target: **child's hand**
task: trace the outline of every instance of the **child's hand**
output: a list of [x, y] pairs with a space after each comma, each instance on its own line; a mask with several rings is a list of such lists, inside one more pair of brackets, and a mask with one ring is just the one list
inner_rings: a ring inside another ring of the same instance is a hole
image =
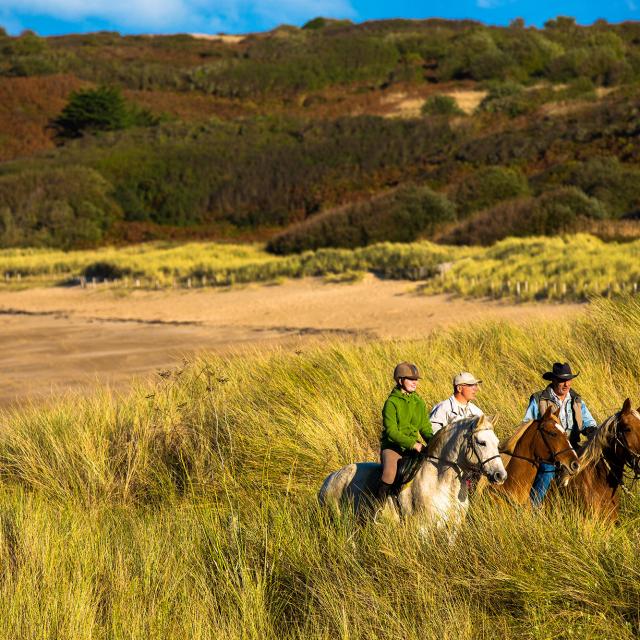
[[417, 442], [413, 445], [413, 449], [417, 451], [417, 452], [421, 452], [423, 448], [424, 448], [422, 444], [418, 442]]

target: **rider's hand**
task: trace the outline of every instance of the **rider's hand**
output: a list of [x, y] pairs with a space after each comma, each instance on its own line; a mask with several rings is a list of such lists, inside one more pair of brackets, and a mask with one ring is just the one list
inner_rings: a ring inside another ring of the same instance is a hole
[[418, 452], [421, 452], [423, 448], [424, 448], [422, 444], [418, 442], [416, 442], [413, 446], [412, 448]]

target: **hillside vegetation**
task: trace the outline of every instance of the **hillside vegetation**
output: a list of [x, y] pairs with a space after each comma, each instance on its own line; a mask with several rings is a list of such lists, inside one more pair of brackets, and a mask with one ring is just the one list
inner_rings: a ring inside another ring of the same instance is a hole
[[355, 344], [344, 342], [295, 353], [277, 352], [222, 358], [209, 355], [162, 376], [153, 388], [143, 387], [126, 397], [69, 398], [53, 407], [5, 415], [0, 437], [3, 505], [0, 514], [0, 560], [5, 568], [0, 586], [0, 626], [3, 636], [28, 640], [51, 628], [59, 638], [387, 638], [390, 634], [411, 638], [492, 638], [603, 637], [632, 640], [640, 630], [637, 550], [640, 501], [636, 490], [624, 498], [620, 526], [607, 528], [584, 517], [567, 504], [532, 512], [489, 502], [477, 504], [456, 539], [447, 543], [447, 531], [421, 530], [419, 519], [396, 525], [357, 524], [351, 517], [334, 518], [320, 512], [314, 496], [326, 473], [350, 461], [376, 459], [381, 405], [390, 388], [392, 366], [401, 359], [414, 360], [426, 373], [419, 390], [429, 405], [448, 395], [452, 372], [469, 368], [485, 380], [479, 402], [488, 414], [499, 413], [497, 431], [504, 437], [521, 420], [529, 394], [544, 384], [540, 376], [554, 360], [569, 360], [580, 375], [578, 388], [599, 421], [617, 411], [628, 394], [637, 403], [640, 302], [627, 300], [595, 302], [589, 315], [572, 322], [527, 325], [484, 324], [432, 335], [422, 340]]
[[[640, 88], [640, 32], [637, 24], [577, 26], [573, 19], [559, 17], [538, 30], [516, 21], [508, 27], [489, 27], [470, 21], [383, 21], [358, 24], [319, 19], [300, 29], [287, 26], [234, 41], [199, 39], [187, 35], [148, 37], [104, 33], [46, 38], [30, 33], [0, 39], [0, 141], [0, 246], [90, 247], [111, 242], [171, 237], [273, 239], [270, 248], [279, 254], [323, 247], [356, 247], [386, 240], [405, 241], [423, 238], [452, 243], [488, 244], [503, 237], [593, 228], [593, 220], [610, 220], [608, 237], [619, 237], [620, 218], [635, 218], [640, 204], [636, 106]], [[485, 97], [474, 112], [464, 116], [451, 101], [467, 90]], [[403, 100], [426, 105], [410, 118], [401, 117]], [[99, 102], [102, 113], [95, 113], [96, 96], [112, 96]], [[76, 198], [77, 189], [90, 193], [85, 200]], [[71, 184], [48, 189], [49, 182]], [[78, 233], [70, 231], [80, 219]]]

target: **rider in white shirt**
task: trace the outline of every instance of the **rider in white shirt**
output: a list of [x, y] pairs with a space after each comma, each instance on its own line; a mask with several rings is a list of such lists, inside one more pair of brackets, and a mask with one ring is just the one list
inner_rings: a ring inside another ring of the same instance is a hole
[[434, 434], [441, 428], [450, 422], [469, 417], [483, 415], [483, 411], [471, 401], [475, 400], [481, 381], [470, 373], [464, 371], [457, 374], [453, 380], [453, 395], [434, 406], [431, 412], [430, 417], [432, 428]]

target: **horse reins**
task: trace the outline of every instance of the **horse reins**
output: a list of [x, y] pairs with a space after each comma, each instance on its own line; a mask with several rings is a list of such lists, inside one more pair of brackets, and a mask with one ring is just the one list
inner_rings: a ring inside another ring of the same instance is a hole
[[[467, 470], [474, 473], [484, 474], [483, 469], [484, 465], [495, 459], [500, 457], [499, 453], [483, 460], [476, 449], [473, 439], [473, 435], [481, 431], [493, 431], [489, 428], [483, 428], [471, 432], [465, 435], [467, 450], [471, 450], [478, 460], [478, 464]], [[463, 476], [463, 470], [457, 462], [431, 455], [426, 455], [427, 459], [436, 460], [450, 465], [458, 469], [458, 475]]]
[[543, 423], [540, 421], [537, 427], [537, 431], [540, 432], [542, 438], [551, 456], [550, 459], [545, 460], [538, 458], [532, 458], [504, 450], [500, 452], [512, 457], [524, 460], [537, 468], [543, 463], [548, 464], [557, 465], [558, 463], [557, 458], [568, 451], [572, 451], [574, 447], [570, 446], [557, 452], [554, 452], [547, 438], [547, 432], [542, 427]]

